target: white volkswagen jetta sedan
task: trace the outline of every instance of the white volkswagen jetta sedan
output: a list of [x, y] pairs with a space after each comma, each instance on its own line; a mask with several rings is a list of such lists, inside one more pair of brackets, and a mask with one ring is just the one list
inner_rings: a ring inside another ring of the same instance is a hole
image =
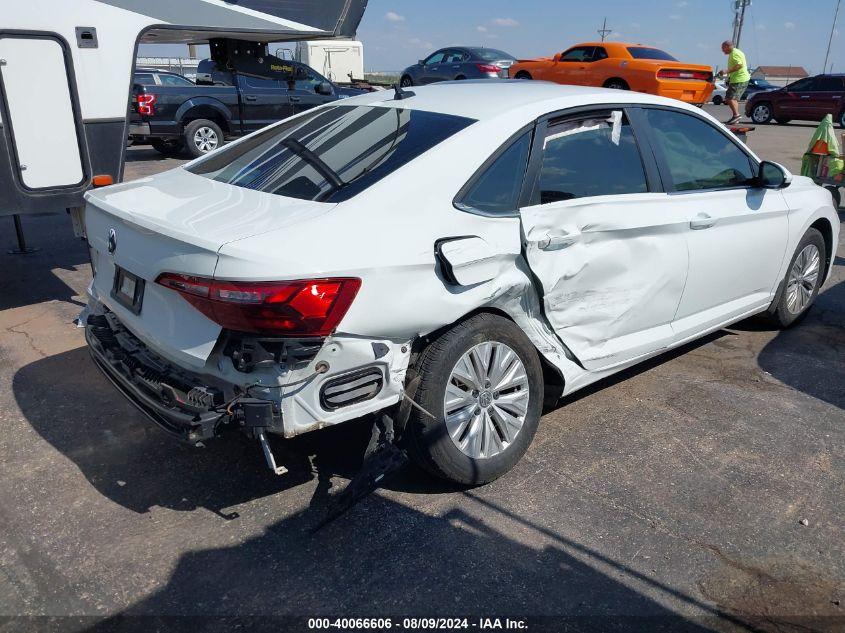
[[413, 458], [436, 475], [461, 483], [485, 483], [503, 474], [521, 458], [535, 434], [543, 406], [615, 372], [755, 314], [766, 312], [783, 328], [808, 311], [830, 271], [840, 224], [828, 192], [759, 158], [706, 113], [682, 103], [638, 93], [528, 82], [486, 81], [416, 87], [413, 93], [375, 92], [302, 113], [167, 173], [94, 191], [87, 196], [86, 224], [94, 268], [86, 333], [94, 360], [120, 391], [162, 427], [195, 444], [240, 428], [265, 442], [265, 431], [290, 437], [380, 411], [392, 415]]

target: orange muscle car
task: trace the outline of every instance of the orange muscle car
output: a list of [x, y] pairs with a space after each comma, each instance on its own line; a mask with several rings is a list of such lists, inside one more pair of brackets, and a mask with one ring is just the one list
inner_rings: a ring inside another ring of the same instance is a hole
[[683, 63], [678, 61], [667, 53], [658, 49], [637, 44], [628, 44], [616, 42], [594, 42], [579, 44], [553, 57], [519, 61], [510, 66], [508, 73], [510, 78], [545, 80], [563, 84], [594, 86], [638, 91], [668, 97], [695, 104], [702, 104], [708, 101], [713, 88], [712, 80], [713, 74], [711, 66]]

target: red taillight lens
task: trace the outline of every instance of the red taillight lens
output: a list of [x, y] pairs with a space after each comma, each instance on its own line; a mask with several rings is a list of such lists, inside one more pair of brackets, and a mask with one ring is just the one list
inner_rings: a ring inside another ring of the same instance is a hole
[[179, 292], [181, 296], [210, 319], [227, 329], [273, 336], [327, 336], [333, 332], [348, 310], [360, 287], [362, 280], [355, 278], [340, 278], [269, 282], [230, 282], [163, 272], [156, 281], [161, 285]]
[[144, 115], [154, 115], [155, 111], [154, 105], [155, 105], [157, 98], [155, 94], [138, 94], [136, 98], [139, 114]]
[[501, 69], [500, 67], [494, 64], [490, 64], [478, 63], [476, 65], [479, 71], [486, 73], [499, 73]]
[[657, 74], [657, 77], [661, 79], [683, 79], [692, 80], [711, 81], [712, 77], [712, 73], [702, 71], [698, 71], [678, 69], [660, 69]]

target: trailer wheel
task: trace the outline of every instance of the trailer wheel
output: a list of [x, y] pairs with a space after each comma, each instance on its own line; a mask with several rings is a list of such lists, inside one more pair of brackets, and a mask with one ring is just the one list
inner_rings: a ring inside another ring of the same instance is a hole
[[185, 128], [184, 135], [186, 148], [189, 154], [195, 158], [201, 157], [223, 145], [224, 139], [222, 130], [218, 124], [212, 121], [204, 119], [197, 119], [189, 123]]

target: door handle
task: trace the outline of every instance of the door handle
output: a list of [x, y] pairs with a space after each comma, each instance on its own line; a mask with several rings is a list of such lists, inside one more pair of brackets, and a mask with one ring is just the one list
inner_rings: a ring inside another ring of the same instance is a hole
[[706, 214], [702, 213], [695, 219], [690, 221], [690, 228], [693, 230], [700, 230], [710, 228], [716, 224], [716, 221], [717, 220]]
[[578, 235], [573, 235], [564, 231], [554, 235], [547, 233], [545, 237], [537, 241], [537, 247], [542, 250], [558, 250], [574, 244], [578, 239]]
[[800, 96], [800, 99], [808, 99], [811, 97], [808, 95], [804, 95]]
[[253, 102], [258, 100], [256, 96], [248, 95], [247, 95], [243, 98], [247, 101]]

